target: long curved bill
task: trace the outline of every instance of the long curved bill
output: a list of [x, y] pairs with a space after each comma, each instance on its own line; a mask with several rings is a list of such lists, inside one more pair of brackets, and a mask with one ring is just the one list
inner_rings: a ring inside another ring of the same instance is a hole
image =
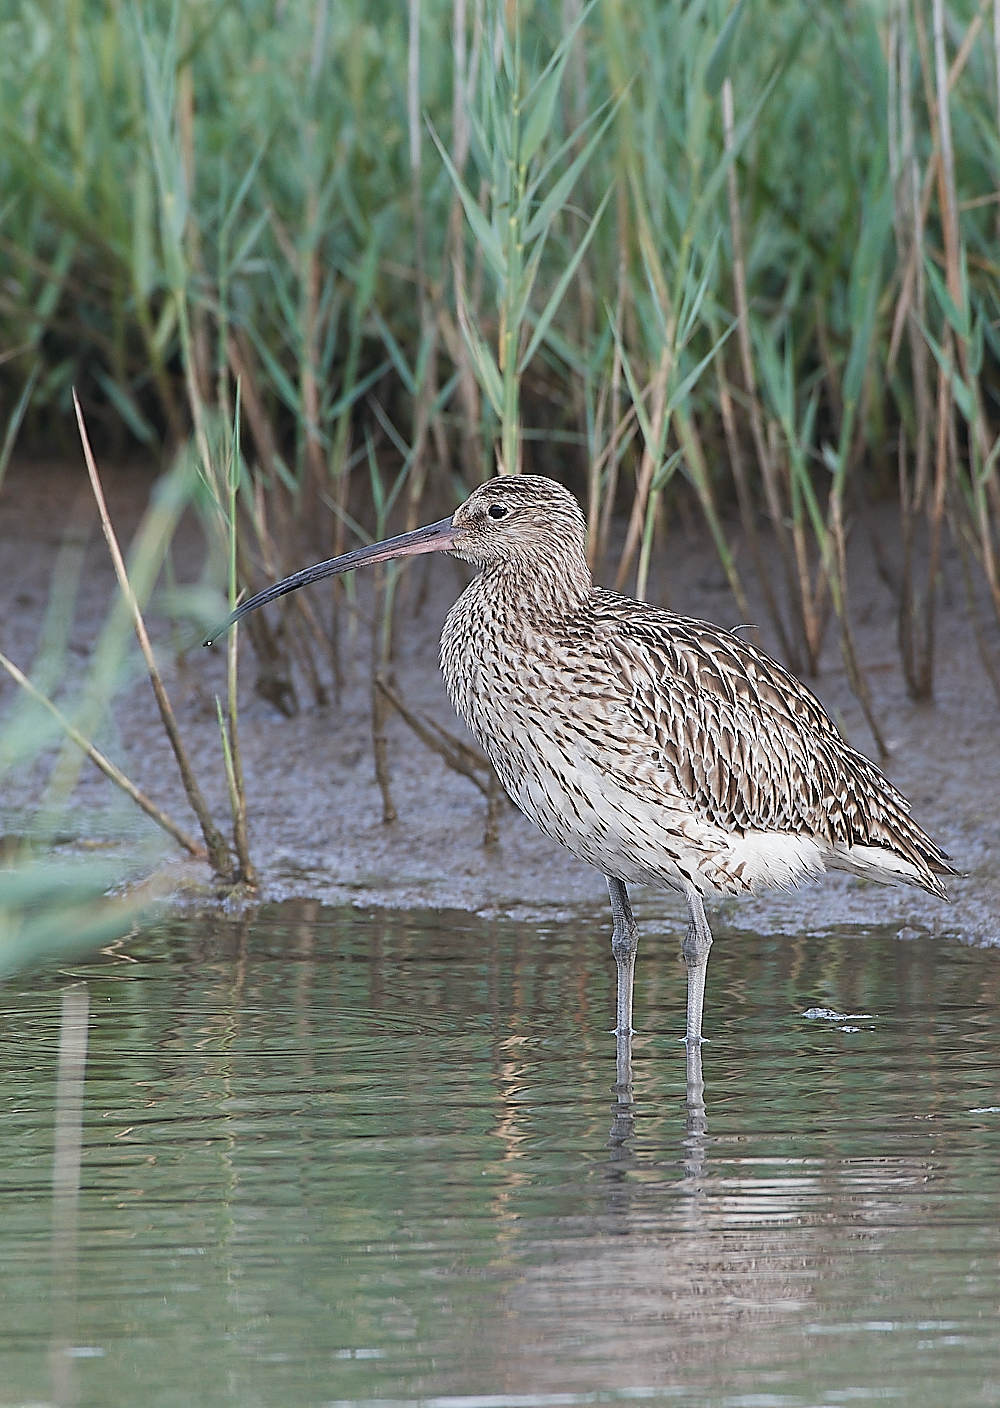
[[433, 524], [351, 552], [307, 568], [263, 590], [242, 604], [214, 631], [202, 643], [209, 647], [236, 623], [251, 612], [282, 596], [318, 580], [351, 571], [360, 566], [396, 558], [450, 550], [454, 545], [458, 531], [450, 517]]

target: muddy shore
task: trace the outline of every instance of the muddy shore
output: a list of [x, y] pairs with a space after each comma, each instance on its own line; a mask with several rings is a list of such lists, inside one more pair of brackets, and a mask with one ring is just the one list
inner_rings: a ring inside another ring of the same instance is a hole
[[[359, 581], [359, 610], [341, 700], [318, 709], [301, 681], [299, 714], [289, 719], [253, 691], [254, 661], [244, 655], [240, 727], [249, 806], [251, 851], [261, 875], [261, 900], [309, 896], [324, 903], [399, 908], [425, 905], [516, 917], [606, 914], [604, 879], [545, 838], [509, 806], [503, 810], [499, 845], [483, 848], [485, 804], [478, 790], [431, 754], [395, 714], [388, 724], [389, 756], [398, 821], [385, 827], [373, 767], [370, 720], [368, 585]], [[876, 570], [868, 533], [860, 525], [852, 540], [852, 613], [876, 711], [892, 754], [883, 770], [911, 800], [914, 814], [953, 858], [963, 875], [949, 883], [949, 905], [908, 887], [880, 887], [837, 875], [792, 893], [724, 904], [723, 924], [763, 932], [819, 931], [838, 925], [896, 925], [902, 936], [953, 935], [974, 943], [1000, 944], [1000, 713], [976, 654], [957, 558], [946, 553], [942, 580], [936, 697], [930, 706], [909, 701], [899, 665], [893, 595]], [[81, 464], [16, 464], [0, 493], [0, 648], [26, 671], [34, 659], [59, 546], [73, 533], [87, 542], [60, 699], [70, 701], [91, 656], [116, 588]], [[443, 617], [463, 584], [463, 567], [445, 558], [423, 558], [404, 584], [393, 672], [407, 703], [462, 736], [437, 670], [437, 639]], [[87, 763], [72, 800], [65, 845], [149, 846], [158, 850], [181, 902], [203, 902], [208, 868], [186, 859]], [[222, 821], [227, 808], [214, 699], [225, 690], [223, 653], [193, 650], [181, 672], [173, 661], [168, 623], [153, 616], [150, 622], [186, 742], [214, 814]], [[98, 742], [141, 788], [187, 827], [195, 829], [146, 679], [138, 678], [119, 697]], [[733, 627], [742, 621], [708, 542], [678, 527], [670, 531], [650, 596], [681, 612]], [[846, 681], [835, 630], [830, 626], [819, 679], [809, 682], [857, 748], [875, 757], [874, 743]], [[0, 782], [0, 826], [11, 834], [45, 783], [53, 752], [17, 768]], [[106, 474], [110, 508], [123, 540], [134, 530], [153, 482], [153, 471], [137, 467]], [[651, 889], [635, 896], [641, 917], [668, 930], [681, 927], [685, 907], [679, 897]], [[178, 582], [198, 580], [205, 546], [195, 523], [185, 523], [174, 547]], [[9, 714], [18, 688], [0, 674], [0, 714]], [[764, 610], [752, 599], [763, 648], [773, 650]]]

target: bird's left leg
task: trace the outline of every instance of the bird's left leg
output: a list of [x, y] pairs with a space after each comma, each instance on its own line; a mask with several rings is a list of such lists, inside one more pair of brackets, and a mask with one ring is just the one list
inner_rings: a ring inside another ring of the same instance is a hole
[[686, 1045], [687, 1063], [687, 1096], [690, 1116], [694, 1121], [692, 1128], [703, 1133], [707, 1130], [707, 1123], [702, 1130], [705, 1112], [703, 1096], [704, 1089], [701, 1054], [703, 1010], [709, 952], [713, 941], [702, 898], [692, 886], [686, 892], [690, 922], [681, 948], [688, 972]]
[[689, 914], [689, 924], [682, 946], [682, 952], [688, 971], [687, 1018], [686, 1040], [689, 1052], [700, 1047], [702, 1039], [702, 1018], [708, 959], [713, 940], [701, 895], [690, 885], [686, 891]]
[[630, 1102], [632, 1080], [631, 1057], [633, 995], [635, 957], [638, 945], [638, 931], [632, 912], [625, 883], [611, 876], [606, 876], [610, 897], [613, 919], [612, 951], [617, 963], [617, 1019], [616, 1026], [619, 1099], [625, 1096]]

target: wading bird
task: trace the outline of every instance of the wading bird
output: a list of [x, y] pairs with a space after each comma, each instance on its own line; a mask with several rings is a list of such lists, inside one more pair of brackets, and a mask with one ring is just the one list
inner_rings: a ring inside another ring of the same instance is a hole
[[688, 1071], [699, 1079], [703, 1000], [711, 936], [703, 899], [787, 887], [835, 868], [877, 880], [911, 882], [944, 899], [940, 876], [955, 873], [946, 855], [909, 816], [908, 802], [868, 759], [847, 745], [813, 693], [759, 649], [716, 625], [679, 616], [593, 585], [585, 554], [585, 520], [572, 494], [548, 477], [510, 475], [493, 479], [475, 490], [450, 518], [305, 569], [245, 601], [206, 645], [247, 613], [306, 584], [371, 563], [431, 552], [451, 553], [480, 569], [448, 614], [441, 638], [441, 666], [452, 702], [488, 755], [512, 800], [542, 831], [603, 872], [609, 888], [618, 976], [617, 1021], [619, 1080], [629, 1080], [634, 967], [638, 936], [626, 887], [629, 882], [661, 883], [685, 894], [690, 920], [681, 948], [688, 970], [687, 1027]]

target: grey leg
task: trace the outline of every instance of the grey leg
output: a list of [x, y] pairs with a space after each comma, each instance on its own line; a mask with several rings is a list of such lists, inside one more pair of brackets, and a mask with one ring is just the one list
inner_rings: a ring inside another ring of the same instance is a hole
[[[712, 937], [701, 896], [691, 886], [686, 892], [690, 918], [686, 935], [682, 945], [682, 953], [688, 968], [687, 1018], [686, 1039], [689, 1061], [694, 1053], [699, 1053], [702, 1040], [702, 1019], [708, 957], [712, 942]], [[700, 1077], [700, 1055], [696, 1066]]]
[[613, 919], [612, 951], [617, 963], [617, 1019], [616, 1026], [619, 1099], [630, 1103], [632, 1082], [631, 1053], [633, 995], [635, 957], [638, 944], [638, 934], [624, 882], [611, 876], [606, 876], [610, 897]]

